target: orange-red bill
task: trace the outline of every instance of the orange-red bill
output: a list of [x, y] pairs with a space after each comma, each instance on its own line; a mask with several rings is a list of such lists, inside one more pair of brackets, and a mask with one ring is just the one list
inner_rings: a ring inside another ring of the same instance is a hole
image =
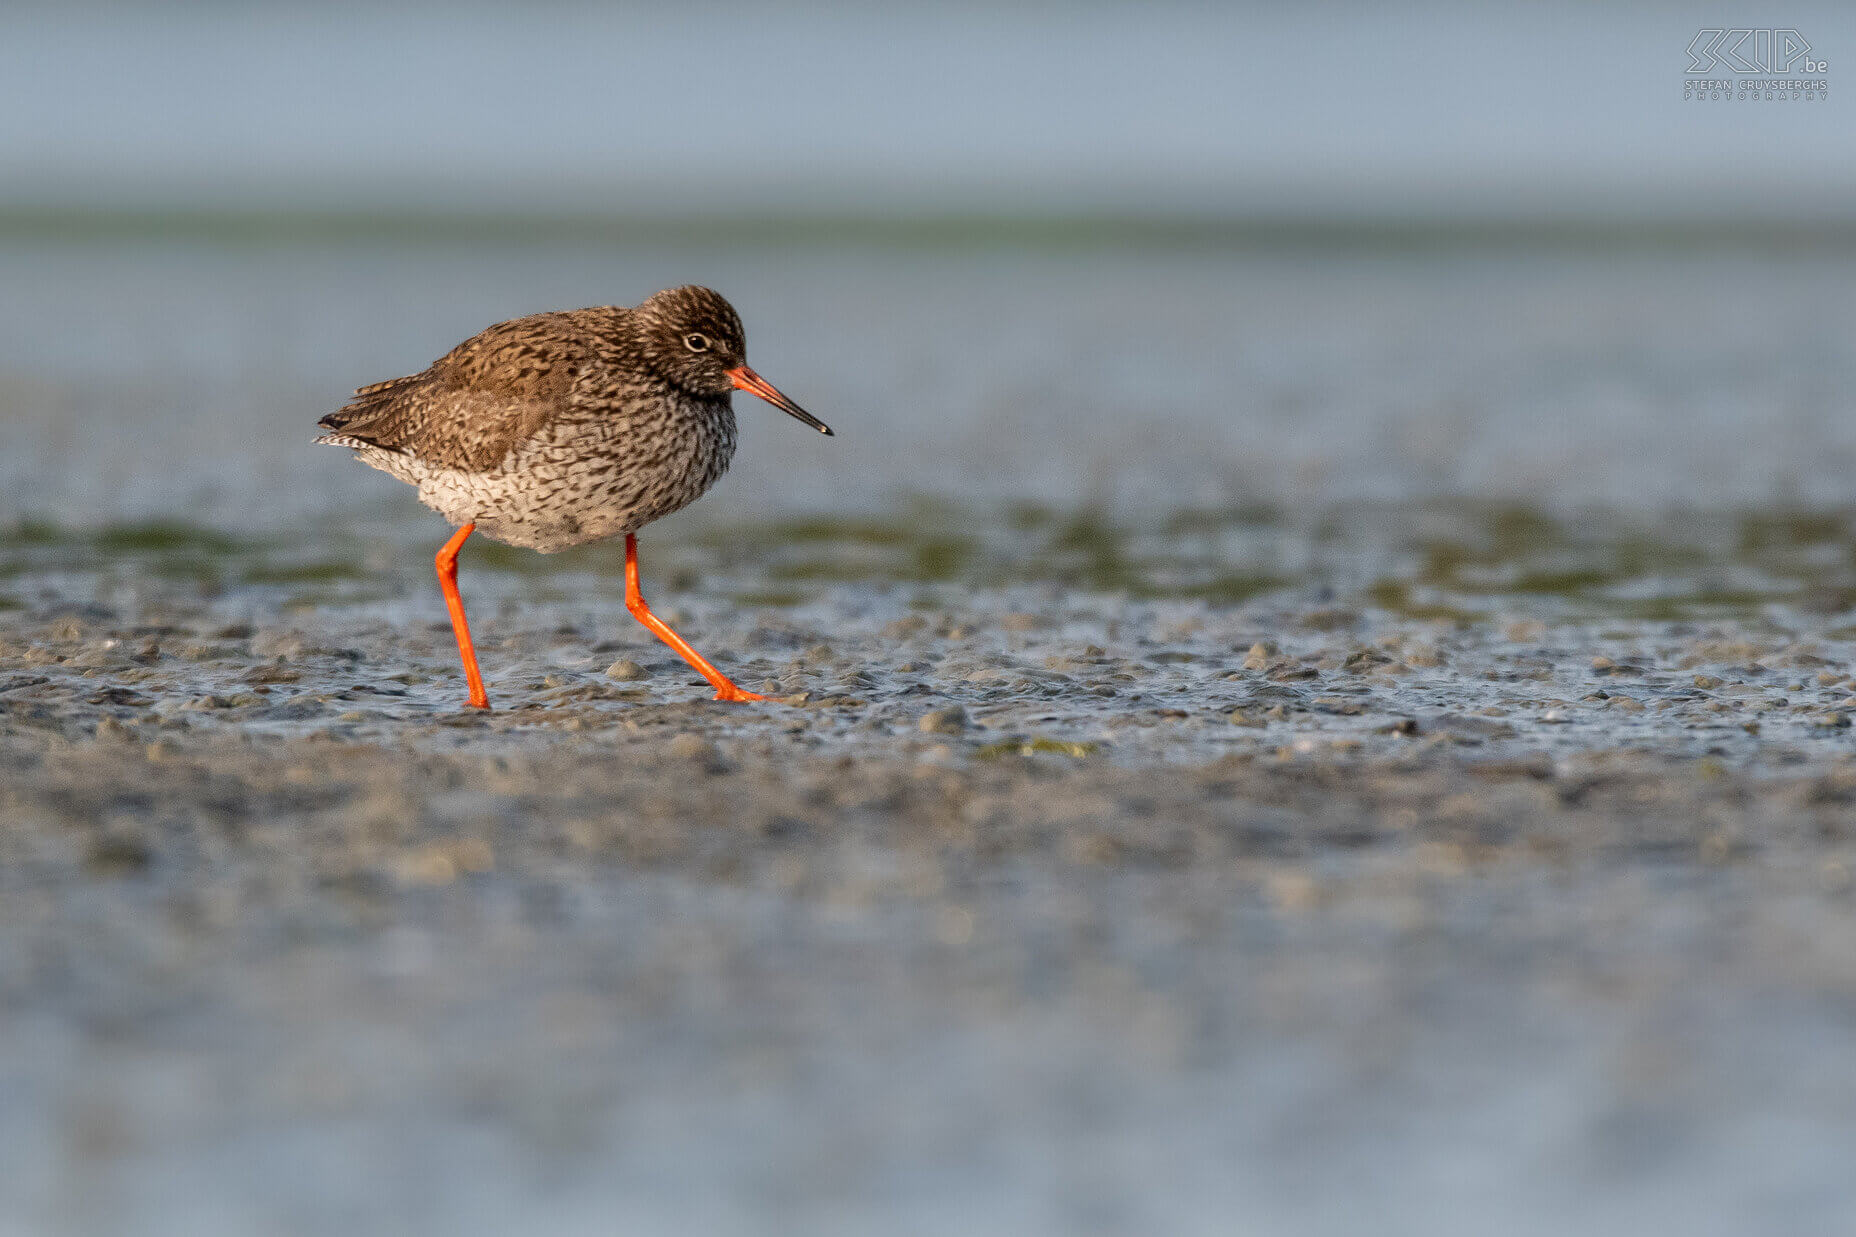
[[810, 414], [744, 364], [727, 371], [735, 387], [747, 391], [772, 404], [796, 419], [830, 437], [834, 433], [827, 425]]

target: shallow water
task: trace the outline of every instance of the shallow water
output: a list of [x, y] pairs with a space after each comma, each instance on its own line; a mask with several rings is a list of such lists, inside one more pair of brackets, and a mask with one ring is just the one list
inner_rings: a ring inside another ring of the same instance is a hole
[[188, 513], [208, 525], [326, 524], [337, 511], [389, 519], [416, 509], [388, 480], [351, 467], [335, 449], [306, 450], [313, 421], [359, 383], [417, 370], [468, 333], [519, 312], [635, 299], [673, 282], [710, 282], [743, 310], [755, 365], [840, 430], [836, 441], [805, 435], [771, 409], [743, 405], [744, 447], [731, 477], [683, 522], [740, 522], [772, 512], [886, 511], [898, 493], [1068, 506], [1109, 503], [1157, 511], [1266, 502], [1305, 510], [1342, 501], [1467, 497], [1549, 506], [1719, 507], [1844, 501], [1856, 439], [1842, 396], [1855, 376], [1844, 329], [1856, 302], [1852, 250], [1583, 249], [1570, 243], [1484, 252], [1194, 244], [1028, 250], [968, 245], [680, 244], [534, 240], [532, 244], [264, 241], [216, 246], [182, 236], [170, 240], [22, 238], [0, 243], [0, 471], [6, 512], [84, 522]]
[[[0, 1222], [28, 1231], [674, 1231], [1359, 1232], [1423, 1233], [1822, 1230], [1849, 1214], [1851, 931], [1856, 511], [1848, 507], [1851, 255], [1420, 251], [836, 249], [289, 244], [136, 241], [0, 249], [0, 1092]], [[544, 557], [472, 541], [461, 570], [495, 711], [467, 712], [429, 557], [443, 529], [401, 486], [307, 440], [346, 386], [416, 368], [470, 329], [517, 311], [618, 298], [690, 277], [723, 286], [747, 315], [755, 364], [842, 431], [826, 442], [744, 404], [743, 457], [716, 493], [643, 537], [646, 595], [731, 675], [782, 702], [725, 708], [626, 615], [612, 547]]]

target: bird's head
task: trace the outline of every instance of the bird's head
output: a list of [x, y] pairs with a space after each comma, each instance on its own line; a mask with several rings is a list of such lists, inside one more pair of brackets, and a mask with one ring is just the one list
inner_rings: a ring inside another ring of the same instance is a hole
[[700, 286], [689, 285], [657, 292], [637, 307], [636, 315], [643, 328], [643, 345], [653, 367], [672, 384], [693, 393], [713, 397], [726, 396], [733, 388], [749, 391], [824, 434], [831, 435], [833, 431], [763, 379], [746, 364], [744, 331], [737, 313], [720, 294]]

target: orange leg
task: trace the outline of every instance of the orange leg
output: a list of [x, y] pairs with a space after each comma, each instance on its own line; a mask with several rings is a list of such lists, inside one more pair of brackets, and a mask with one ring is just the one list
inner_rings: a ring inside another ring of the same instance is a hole
[[461, 546], [474, 530], [474, 522], [462, 526], [435, 556], [435, 565], [450, 616], [469, 688], [469, 706], [488, 710], [489, 704], [480, 674], [469, 631], [462, 601], [456, 582], [456, 559]]
[[738, 702], [763, 700], [767, 697], [740, 689], [652, 612], [641, 595], [635, 535], [627, 534], [625, 544], [626, 605], [629, 612], [661, 640], [674, 650], [718, 690], [714, 699]]

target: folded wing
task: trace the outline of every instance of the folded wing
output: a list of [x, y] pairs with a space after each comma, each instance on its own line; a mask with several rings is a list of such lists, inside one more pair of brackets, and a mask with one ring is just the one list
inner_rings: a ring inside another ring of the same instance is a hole
[[593, 344], [566, 314], [542, 314], [497, 324], [458, 346], [423, 372], [358, 388], [352, 401], [318, 422], [328, 432], [316, 440], [320, 443], [408, 454], [431, 466], [479, 473], [496, 469], [515, 445], [539, 432], [565, 409], [575, 385], [596, 359]]

